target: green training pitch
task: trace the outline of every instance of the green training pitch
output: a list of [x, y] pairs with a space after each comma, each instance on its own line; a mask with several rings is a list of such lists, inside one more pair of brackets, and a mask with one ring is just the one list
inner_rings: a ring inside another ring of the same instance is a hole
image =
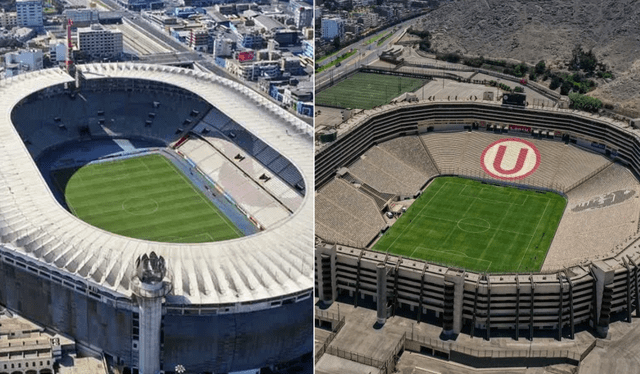
[[317, 93], [316, 98], [316, 104], [356, 109], [370, 109], [377, 106], [389, 103], [393, 98], [397, 97], [406, 92], [412, 92], [426, 83], [420, 79], [368, 73], [356, 73], [356, 74], [337, 84]]
[[52, 173], [53, 181], [64, 194], [68, 206], [72, 213], [87, 223], [110, 232], [133, 238], [163, 242], [188, 243], [210, 242], [231, 239], [243, 236], [242, 232], [208, 199], [197, 189], [179, 169], [163, 156], [156, 154], [122, 160], [90, 164], [77, 169], [62, 169]]
[[567, 203], [565, 198], [555, 193], [534, 191], [487, 184], [477, 181], [453, 177], [441, 177], [435, 179], [425, 191], [378, 241], [372, 250], [392, 253], [411, 258], [421, 259], [468, 270], [483, 272], [520, 272], [539, 271], [543, 263]]

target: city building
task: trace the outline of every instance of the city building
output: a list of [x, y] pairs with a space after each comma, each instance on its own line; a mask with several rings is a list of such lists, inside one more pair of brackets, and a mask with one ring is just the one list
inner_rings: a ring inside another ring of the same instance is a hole
[[294, 18], [295, 24], [298, 29], [305, 27], [312, 27], [314, 19], [313, 10], [311, 7], [301, 5], [301, 6], [295, 8], [294, 12]]
[[303, 55], [312, 59], [314, 58], [314, 42], [311, 40], [303, 40], [302, 43], [302, 53]]
[[343, 19], [335, 17], [330, 18], [323, 18], [321, 26], [322, 32], [322, 38], [327, 39], [332, 39], [336, 37], [336, 36], [341, 38], [344, 36], [345, 28], [345, 22]]
[[38, 28], [43, 27], [43, 18], [42, 1], [38, 0], [16, 0], [17, 25], [20, 27], [27, 27]]
[[213, 55], [216, 57], [227, 56], [231, 56], [233, 50], [236, 43], [231, 39], [227, 37], [218, 37], [214, 39], [213, 46]]
[[78, 50], [91, 58], [112, 58], [119, 57], [123, 51], [123, 39], [122, 32], [118, 30], [110, 30], [99, 24], [95, 24], [91, 26], [83, 28], [78, 28], [77, 33], [77, 44]]
[[55, 64], [55, 63], [59, 64], [65, 62], [67, 53], [67, 46], [65, 42], [59, 41], [51, 41], [49, 45], [49, 53], [51, 62]]
[[89, 26], [90, 24], [99, 22], [99, 14], [98, 10], [94, 9], [67, 9], [63, 11], [63, 15], [68, 19], [70, 19], [75, 27], [80, 27]]
[[7, 12], [3, 9], [1, 10], [0, 11], [0, 26], [6, 29], [10, 29], [17, 26], [17, 13], [15, 12]]
[[5, 73], [6, 77], [10, 77], [29, 71], [39, 70], [43, 68], [43, 53], [41, 50], [32, 49], [15, 52], [5, 54]]
[[199, 28], [195, 29], [191, 29], [188, 42], [189, 47], [197, 51], [204, 52], [208, 52], [209, 48], [208, 49], [210, 37], [209, 32], [206, 28]]

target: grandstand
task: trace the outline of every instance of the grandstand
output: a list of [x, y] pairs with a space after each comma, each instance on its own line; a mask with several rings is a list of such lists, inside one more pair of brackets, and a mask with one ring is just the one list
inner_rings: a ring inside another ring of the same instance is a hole
[[[0, 122], [0, 303], [18, 314], [75, 339], [82, 348], [104, 354], [108, 361], [123, 372], [149, 372], [152, 363], [169, 374], [178, 363], [195, 372], [232, 372], [277, 365], [311, 352], [312, 260], [309, 250], [312, 240], [312, 197], [305, 191], [313, 175], [310, 127], [246, 87], [214, 75], [171, 67], [137, 64], [97, 64], [80, 66], [75, 80], [56, 68], [30, 73], [0, 82], [0, 109], [7, 114]], [[69, 213], [51, 178], [51, 171], [78, 167], [102, 161], [137, 157], [151, 152], [165, 155], [202, 193], [226, 200], [225, 209], [233, 210], [240, 220], [249, 218], [257, 229], [250, 235], [230, 240], [200, 243], [169, 243], [136, 239], [100, 230]], [[140, 261], [151, 261], [162, 281], [149, 287], [138, 271]], [[149, 313], [147, 299], [161, 302], [161, 313]], [[200, 131], [206, 126], [212, 126], [210, 133]], [[165, 260], [159, 269], [158, 258]]]
[[373, 198], [359, 190], [365, 185], [357, 187], [341, 179], [334, 179], [323, 188], [322, 193], [317, 195], [315, 203], [316, 209], [316, 234], [332, 242], [349, 243], [357, 247], [364, 247], [385, 225], [385, 221], [380, 215], [378, 206]]
[[[317, 215], [316, 271], [317, 297], [327, 303], [339, 297], [344, 301], [378, 304], [378, 320], [397, 314], [441, 324], [444, 335], [464, 333], [489, 339], [494, 335], [521, 337], [548, 336], [543, 330], [552, 331], [556, 339], [572, 338], [579, 325], [592, 327], [596, 335], [605, 336], [612, 318], [630, 321], [634, 310], [640, 316], [640, 276], [638, 182], [640, 171], [640, 136], [626, 124], [579, 112], [554, 108], [516, 108], [483, 101], [431, 101], [389, 105], [366, 112], [340, 125], [335, 140], [318, 139], [316, 146], [316, 199], [332, 199], [325, 186], [340, 180], [365, 179], [367, 184], [399, 198], [412, 198], [403, 194], [418, 186], [420, 191], [428, 181], [440, 175], [461, 176], [495, 184], [507, 184], [522, 188], [557, 192], [568, 198], [568, 204], [540, 273], [484, 274], [371, 250], [371, 244], [381, 233], [359, 240], [366, 245], [336, 239], [347, 235], [347, 229], [330, 239], [322, 237], [323, 217]], [[502, 169], [515, 172], [526, 171], [511, 177], [489, 173], [492, 152], [501, 152]], [[517, 143], [536, 152], [494, 151], [505, 142]], [[406, 180], [407, 166], [414, 170], [415, 181]], [[401, 144], [413, 144], [412, 151], [402, 153]], [[377, 206], [376, 219], [385, 212], [385, 207]]]

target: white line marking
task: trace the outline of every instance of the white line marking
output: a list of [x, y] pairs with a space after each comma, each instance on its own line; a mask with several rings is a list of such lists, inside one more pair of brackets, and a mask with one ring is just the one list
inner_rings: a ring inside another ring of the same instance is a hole
[[533, 234], [528, 245], [516, 271], [519, 271], [522, 261], [526, 255], [533, 239], [534, 238], [537, 231], [539, 225], [546, 212], [546, 210], [550, 201], [550, 199], [548, 199], [544, 209], [543, 213], [540, 217]]
[[[222, 217], [215, 207], [211, 201], [207, 200], [203, 197], [201, 192], [195, 188], [192, 182], [188, 180], [181, 170], [178, 170], [178, 174], [190, 187], [198, 196], [202, 200], [203, 200], [208, 207], [219, 217], [235, 232], [242, 237], [244, 235], [235, 227], [229, 224], [227, 217]], [[169, 164], [172, 169], [177, 168], [171, 162], [164, 157], [160, 156], [162, 160]]]

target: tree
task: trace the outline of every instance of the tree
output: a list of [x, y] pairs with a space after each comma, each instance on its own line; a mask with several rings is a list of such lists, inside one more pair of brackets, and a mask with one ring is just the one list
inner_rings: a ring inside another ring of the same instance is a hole
[[546, 66], [545, 61], [541, 60], [535, 65], [535, 73], [537, 73], [539, 75], [544, 73], [546, 69]]
[[575, 109], [588, 111], [591, 112], [596, 112], [602, 108], [602, 103], [599, 99], [577, 93], [570, 93], [569, 98], [571, 101], [571, 107]]
[[334, 37], [334, 38], [332, 42], [335, 49], [338, 50], [340, 49], [340, 40], [339, 36]]
[[528, 66], [524, 63], [520, 63], [516, 65], [513, 70], [514, 75], [518, 77], [524, 77], [528, 70]]

